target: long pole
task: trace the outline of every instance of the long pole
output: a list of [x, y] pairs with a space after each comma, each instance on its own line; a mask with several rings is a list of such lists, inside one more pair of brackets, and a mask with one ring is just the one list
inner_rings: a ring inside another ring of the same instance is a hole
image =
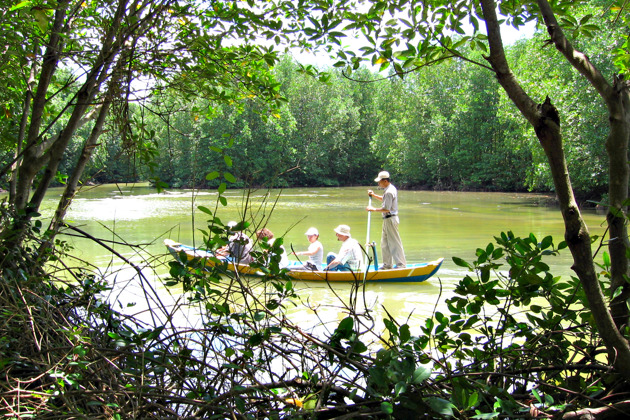
[[[370, 235], [371, 215], [372, 211], [368, 211], [367, 228], [366, 242], [366, 246], [369, 246], [370, 240]], [[367, 271], [368, 262], [369, 258], [367, 252], [366, 253], [365, 260], [365, 265]], [[371, 207], [372, 199], [371, 195], [369, 195], [369, 199], [368, 206]]]

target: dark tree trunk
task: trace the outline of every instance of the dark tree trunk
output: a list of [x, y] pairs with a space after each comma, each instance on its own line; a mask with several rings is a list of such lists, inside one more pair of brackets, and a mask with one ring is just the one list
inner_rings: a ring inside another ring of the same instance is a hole
[[[543, 104], [536, 104], [524, 91], [512, 73], [507, 62], [502, 43], [496, 12], [496, 4], [494, 0], [481, 0], [483, 15], [486, 23], [490, 52], [488, 60], [496, 74], [499, 82], [510, 98], [533, 127], [548, 159], [565, 226], [565, 239], [572, 254], [574, 263], [572, 268], [576, 273], [584, 290], [600, 334], [607, 349], [610, 362], [625, 379], [630, 380], [630, 346], [617, 327], [607, 305], [597, 277], [591, 247], [591, 239], [574, 197], [563, 149], [559, 115], [548, 97]], [[539, 7], [547, 25], [555, 31], [552, 37], [556, 46], [574, 66], [579, 65], [583, 74], [596, 80], [599, 73], [583, 56], [573, 50], [560, 31], [552, 11], [546, 0], [538, 0]], [[627, 167], [616, 182], [624, 183], [627, 195], [628, 182]], [[620, 154], [627, 155], [627, 150]]]

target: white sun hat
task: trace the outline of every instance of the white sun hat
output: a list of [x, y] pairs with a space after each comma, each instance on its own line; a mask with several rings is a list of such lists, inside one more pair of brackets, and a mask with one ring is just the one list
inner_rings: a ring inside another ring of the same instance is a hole
[[312, 227], [308, 229], [305, 234], [309, 236], [314, 235], [320, 236], [319, 235], [319, 233], [317, 229], [313, 227]]
[[376, 179], [375, 178], [375, 182], [378, 182], [382, 180], [383, 179], [389, 179], [390, 177], [390, 176], [389, 172], [385, 171], [380, 171]]
[[342, 225], [344, 224], [337, 226], [334, 230], [336, 233], [341, 235], [350, 237], [351, 236], [350, 231], [350, 227], [347, 225]]

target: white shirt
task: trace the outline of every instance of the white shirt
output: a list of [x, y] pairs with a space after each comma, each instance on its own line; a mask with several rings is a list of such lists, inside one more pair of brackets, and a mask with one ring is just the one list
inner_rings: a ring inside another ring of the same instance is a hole
[[320, 270], [322, 265], [323, 259], [323, 247], [320, 241], [315, 241], [309, 245], [308, 250], [309, 253], [315, 252], [315, 254], [309, 256], [309, 262], [315, 265]]
[[[382, 209], [388, 210], [390, 214], [394, 215], [398, 215], [397, 191], [394, 185], [390, 183], [384, 190], [382, 204]], [[384, 218], [388, 213], [383, 213]]]
[[363, 264], [362, 251], [361, 247], [359, 243], [356, 239], [350, 237], [343, 242], [339, 252], [336, 258], [341, 261], [341, 264], [346, 264], [353, 270], [360, 270]]

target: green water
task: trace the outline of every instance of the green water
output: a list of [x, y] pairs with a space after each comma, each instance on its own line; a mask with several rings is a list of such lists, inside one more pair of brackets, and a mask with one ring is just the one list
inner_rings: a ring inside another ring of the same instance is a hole
[[[304, 234], [310, 226], [318, 228], [325, 252], [338, 251], [340, 244], [332, 230], [339, 224], [349, 224], [353, 236], [363, 243], [367, 238], [367, 226], [370, 225], [369, 239], [380, 242], [381, 216], [373, 213], [369, 219], [365, 208], [368, 204], [367, 187], [335, 188], [298, 188], [282, 190], [234, 191], [227, 192], [228, 206], [217, 205], [217, 193], [212, 191], [170, 191], [158, 194], [154, 189], [144, 186], [118, 186], [106, 185], [82, 191], [73, 202], [67, 217], [68, 222], [96, 237], [107, 240], [114, 249], [126, 258], [136, 262], [143, 261], [149, 255], [158, 256], [156, 262], [167, 261], [162, 239], [169, 238], [188, 244], [200, 243], [208, 216], [197, 208], [203, 206], [215, 211], [224, 223], [245, 217], [264, 222], [278, 236], [284, 236], [285, 247], [303, 251], [309, 246]], [[557, 244], [563, 237], [563, 224], [559, 209], [538, 205], [542, 196], [536, 194], [399, 191], [400, 230], [408, 262], [420, 262], [445, 257], [445, 262], [437, 275], [424, 284], [372, 284], [366, 289], [365, 302], [377, 312], [382, 312], [381, 304], [396, 317], [422, 319], [432, 312], [436, 303], [440, 308], [455, 284], [466, 272], [452, 263], [452, 255], [472, 261], [476, 247], [483, 247], [502, 231], [511, 230], [517, 235], [535, 234], [539, 239], [552, 234]], [[303, 283], [295, 286], [314, 304], [319, 305], [318, 313], [332, 319], [344, 317], [336, 293], [343, 297], [350, 290], [350, 285], [335, 285], [335, 294], [325, 284]], [[102, 268], [121, 265], [121, 260], [95, 242], [64, 235], [59, 237], [75, 245], [74, 255]], [[563, 255], [547, 260], [555, 275], [570, 276], [570, 256], [567, 250]], [[117, 274], [116, 280], [130, 283], [129, 289], [117, 297], [122, 300], [136, 301], [132, 286], [138, 282], [134, 269]], [[584, 213], [591, 233], [602, 235], [604, 215]], [[41, 210], [44, 217], [51, 214], [62, 190], [52, 190]], [[313, 311], [298, 309], [293, 310], [295, 318], [308, 320]], [[138, 247], [131, 248], [116, 243], [123, 240]]]

